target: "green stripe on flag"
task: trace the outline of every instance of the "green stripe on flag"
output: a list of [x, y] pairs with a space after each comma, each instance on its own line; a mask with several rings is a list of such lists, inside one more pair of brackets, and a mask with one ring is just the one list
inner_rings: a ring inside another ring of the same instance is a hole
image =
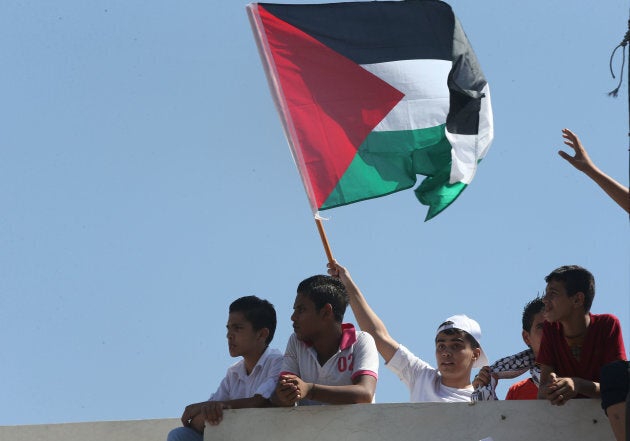
[[461, 182], [457, 182], [453, 184], [449, 184], [450, 170], [431, 177], [427, 177], [415, 191], [417, 199], [423, 204], [429, 206], [429, 210], [424, 220], [427, 221], [434, 217], [449, 206], [461, 193], [468, 185]]
[[430, 128], [401, 131], [391, 131], [371, 132], [362, 144], [353, 160], [335, 188], [320, 209], [328, 209], [342, 205], [385, 195], [412, 187], [416, 182], [416, 174], [428, 176], [415, 192], [418, 198], [423, 204], [431, 206], [426, 220], [436, 215], [454, 201], [467, 185], [461, 183], [449, 184], [451, 164], [451, 146], [445, 137], [445, 125], [441, 125]]

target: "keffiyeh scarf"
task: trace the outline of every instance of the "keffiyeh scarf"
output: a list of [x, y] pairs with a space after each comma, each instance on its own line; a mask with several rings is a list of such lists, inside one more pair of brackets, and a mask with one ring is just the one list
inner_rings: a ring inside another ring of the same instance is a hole
[[509, 379], [514, 378], [524, 373], [529, 370], [532, 378], [536, 385], [539, 386], [540, 376], [540, 368], [536, 366], [534, 353], [530, 348], [519, 353], [499, 359], [490, 366], [491, 380], [490, 384], [475, 389], [471, 396], [471, 401], [474, 402], [492, 400], [497, 400], [495, 389], [497, 383], [497, 379]]

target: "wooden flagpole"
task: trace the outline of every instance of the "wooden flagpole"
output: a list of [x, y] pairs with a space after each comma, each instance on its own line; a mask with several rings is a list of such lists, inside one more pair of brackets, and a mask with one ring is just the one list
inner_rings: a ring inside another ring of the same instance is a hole
[[333, 263], [334, 259], [332, 253], [321, 219], [316, 215], [315, 220], [326, 255], [329, 263]]

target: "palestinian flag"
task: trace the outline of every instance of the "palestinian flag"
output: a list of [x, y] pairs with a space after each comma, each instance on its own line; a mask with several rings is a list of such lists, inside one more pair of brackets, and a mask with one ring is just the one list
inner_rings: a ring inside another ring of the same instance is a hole
[[296, 5], [287, 4], [253, 3], [247, 9], [272, 92], [293, 154], [314, 212], [392, 193], [415, 186], [417, 174], [426, 176], [415, 191], [420, 202], [430, 207], [426, 219], [434, 217], [453, 202], [473, 178], [479, 161], [485, 156], [493, 137], [492, 115], [488, 85], [462, 27], [448, 4], [435, 0], [405, 0]]

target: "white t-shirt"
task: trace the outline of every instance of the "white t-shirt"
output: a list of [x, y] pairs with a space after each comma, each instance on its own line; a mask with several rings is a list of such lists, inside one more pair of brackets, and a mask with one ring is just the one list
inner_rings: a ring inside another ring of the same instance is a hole
[[251, 373], [247, 375], [243, 358], [228, 368], [226, 375], [221, 382], [216, 392], [210, 397], [209, 401], [223, 401], [244, 398], [249, 398], [255, 395], [260, 395], [268, 399], [274, 391], [281, 370], [283, 357], [282, 353], [276, 349], [271, 349], [268, 347], [262, 355], [253, 369]]
[[[282, 368], [282, 374], [293, 374], [298, 376], [305, 382], [332, 386], [351, 385], [356, 377], [360, 375], [370, 375], [377, 379], [379, 362], [378, 353], [374, 340], [368, 333], [361, 331], [357, 332], [352, 324], [342, 324], [343, 334], [338, 352], [334, 355], [322, 366], [318, 363], [316, 350], [311, 346], [299, 340], [294, 333], [290, 336], [285, 353]], [[303, 399], [298, 403], [301, 405], [323, 404], [321, 402]]]
[[465, 389], [460, 389], [446, 386], [441, 383], [441, 374], [427, 363], [414, 355], [404, 346], [400, 345], [392, 358], [386, 365], [406, 384], [410, 391], [410, 402], [471, 402], [471, 395], [474, 390], [472, 386]]

